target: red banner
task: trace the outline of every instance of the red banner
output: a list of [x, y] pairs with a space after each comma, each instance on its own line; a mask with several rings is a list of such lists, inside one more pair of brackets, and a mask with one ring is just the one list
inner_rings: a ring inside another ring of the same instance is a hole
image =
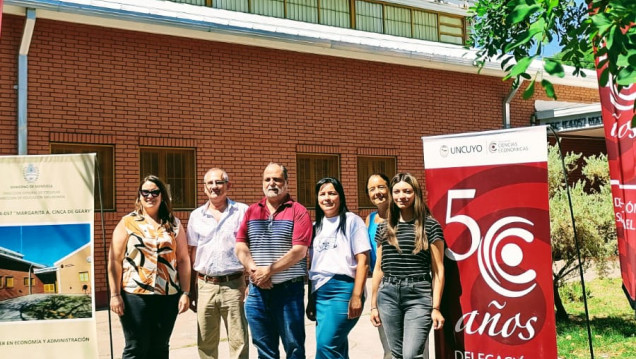
[[[619, 91], [610, 76], [607, 86], [599, 87], [606, 144], [608, 156], [617, 232], [619, 258], [624, 288], [632, 307], [636, 310], [636, 168], [636, 148], [635, 144], [636, 130], [632, 128], [631, 121], [634, 114], [634, 102], [636, 98], [636, 83], [626, 87]], [[597, 70], [600, 78], [601, 70]]]
[[424, 157], [429, 205], [434, 216], [443, 226], [447, 246], [445, 264], [447, 278], [441, 309], [447, 320], [443, 332], [436, 336], [436, 357], [458, 359], [492, 359], [557, 358], [548, 202], [546, 130], [544, 126], [526, 128], [446, 136], [424, 137]]

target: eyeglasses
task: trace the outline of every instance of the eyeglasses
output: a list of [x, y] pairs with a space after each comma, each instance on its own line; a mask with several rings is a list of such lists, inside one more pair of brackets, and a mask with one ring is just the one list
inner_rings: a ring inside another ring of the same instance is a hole
[[218, 186], [222, 186], [228, 182], [229, 181], [223, 180], [214, 180], [216, 181], [211, 181], [205, 182], [205, 185], [210, 187], [215, 184]]
[[143, 189], [138, 192], [144, 197], [146, 197], [150, 195], [154, 198], [158, 197], [161, 193], [161, 191], [160, 189], [152, 190], [143, 190]]

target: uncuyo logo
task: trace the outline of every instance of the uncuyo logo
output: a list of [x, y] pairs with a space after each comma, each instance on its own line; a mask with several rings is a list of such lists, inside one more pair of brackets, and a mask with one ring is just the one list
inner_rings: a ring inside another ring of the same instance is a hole
[[449, 149], [447, 145], [442, 145], [440, 148], [440, 155], [443, 157], [447, 157], [449, 153]]

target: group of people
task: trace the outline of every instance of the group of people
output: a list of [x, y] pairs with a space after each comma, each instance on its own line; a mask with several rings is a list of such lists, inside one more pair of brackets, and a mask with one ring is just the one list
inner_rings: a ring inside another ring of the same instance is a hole
[[[264, 199], [250, 206], [233, 201], [227, 196], [232, 184], [225, 170], [213, 167], [204, 176], [203, 189], [209, 200], [191, 213], [186, 231], [174, 215], [166, 185], [156, 176], [148, 176], [140, 183], [134, 211], [122, 218], [113, 233], [108, 265], [111, 310], [120, 317], [126, 343], [122, 358], [169, 358], [169, 338], [177, 316], [189, 308], [197, 312], [198, 350], [200, 358], [218, 358], [221, 319], [227, 332], [231, 358], [248, 358], [249, 335], [261, 358], [280, 358], [278, 343], [282, 343], [287, 358], [305, 358], [304, 315], [316, 322], [316, 358], [348, 358], [348, 335], [359, 319], [366, 298], [365, 285], [368, 273], [372, 271], [371, 323], [378, 328], [385, 358], [422, 358], [426, 339], [431, 328], [440, 329], [445, 324], [440, 308], [444, 282], [444, 242], [441, 226], [431, 215], [422, 197], [422, 189], [415, 177], [407, 173], [399, 173], [390, 180], [383, 174], [372, 174], [367, 181], [367, 194], [377, 209], [364, 220], [348, 210], [343, 186], [338, 179], [329, 177], [319, 180], [315, 188], [316, 198], [314, 223], [306, 208], [292, 199], [288, 192], [288, 173], [283, 165], [271, 162], [263, 172]], [[308, 303], [305, 309], [305, 279], [308, 273]]]

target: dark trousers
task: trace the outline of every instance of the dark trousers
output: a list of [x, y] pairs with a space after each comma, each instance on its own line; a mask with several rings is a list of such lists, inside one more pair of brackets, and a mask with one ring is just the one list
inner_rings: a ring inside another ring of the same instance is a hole
[[122, 292], [122, 296], [124, 304], [124, 315], [120, 317], [125, 339], [125, 347], [121, 359], [169, 359], [169, 342], [178, 312], [179, 294], [171, 295], [141, 295]]

